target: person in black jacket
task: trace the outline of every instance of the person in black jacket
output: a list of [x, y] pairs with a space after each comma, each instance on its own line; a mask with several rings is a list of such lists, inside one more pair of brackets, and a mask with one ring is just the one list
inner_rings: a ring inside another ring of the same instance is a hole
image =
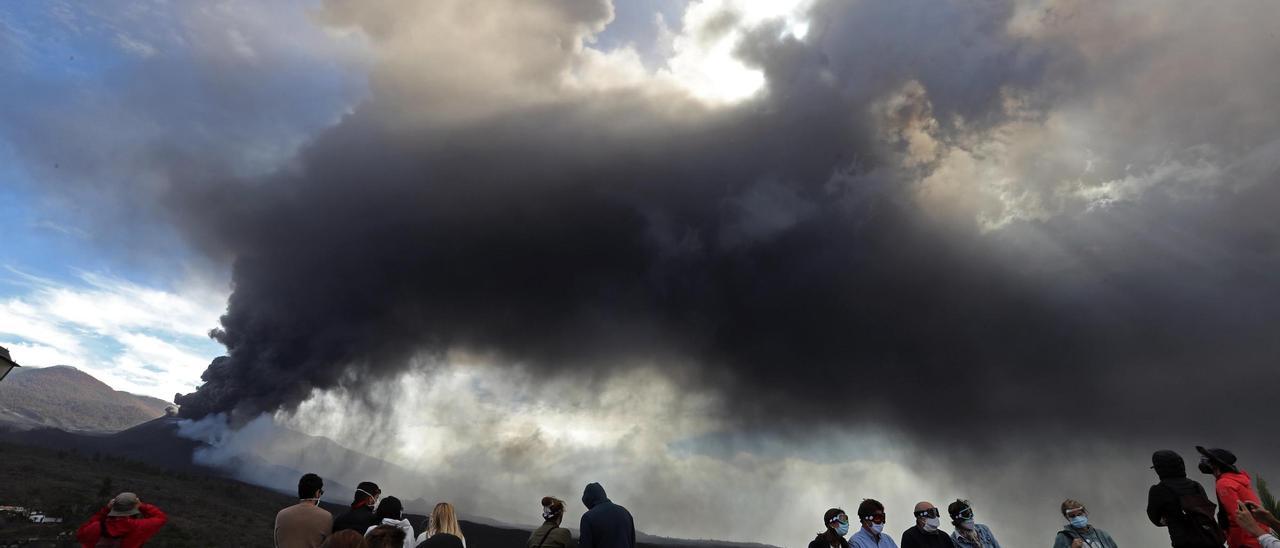
[[345, 530], [354, 530], [363, 536], [370, 527], [381, 524], [381, 519], [375, 515], [375, 507], [381, 492], [377, 484], [370, 482], [361, 482], [356, 490], [350, 510], [333, 520], [333, 533]]
[[807, 548], [850, 548], [849, 543], [846, 538], [849, 532], [849, 518], [843, 510], [838, 508], [832, 508], [825, 512], [824, 517], [825, 530], [817, 535]]
[[901, 541], [902, 548], [955, 548], [950, 535], [940, 530], [940, 511], [931, 503], [926, 501], [916, 504], [913, 513], [916, 519], [916, 525], [907, 530], [902, 534]]
[[633, 518], [627, 509], [610, 501], [603, 487], [598, 483], [591, 483], [585, 487], [582, 501], [588, 510], [580, 519], [580, 531], [579, 548], [635, 548], [635, 531]]
[[1152, 457], [1152, 467], [1160, 478], [1160, 482], [1150, 487], [1148, 501], [1147, 514], [1151, 522], [1158, 527], [1167, 527], [1171, 542], [1172, 548], [1213, 548], [1222, 546], [1221, 542], [1215, 544], [1204, 539], [1184, 513], [1181, 498], [1189, 495], [1202, 497], [1204, 503], [1210, 503], [1205, 490], [1201, 484], [1187, 477], [1183, 458], [1176, 452], [1169, 450], [1155, 451]]

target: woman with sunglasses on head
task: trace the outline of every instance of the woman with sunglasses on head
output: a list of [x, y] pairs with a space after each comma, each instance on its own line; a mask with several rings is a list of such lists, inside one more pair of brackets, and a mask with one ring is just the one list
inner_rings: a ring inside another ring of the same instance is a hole
[[952, 539], [957, 548], [1002, 548], [987, 525], [976, 523], [972, 506], [969, 501], [958, 499], [948, 506], [948, 513], [951, 518], [954, 528]]
[[916, 524], [902, 534], [901, 543], [902, 548], [954, 548], [954, 544], [950, 536], [940, 529], [940, 512], [932, 503], [924, 501], [917, 504], [913, 510], [913, 514], [916, 519]]
[[858, 509], [858, 516], [862, 527], [850, 540], [850, 545], [859, 548], [897, 548], [896, 544], [889, 534], [883, 531], [886, 518], [883, 504], [873, 499], [864, 499]]
[[1114, 540], [1106, 532], [1092, 526], [1088, 521], [1088, 511], [1081, 502], [1070, 499], [1066, 499], [1061, 506], [1062, 516], [1068, 520], [1068, 524], [1056, 536], [1053, 548], [1118, 548]]
[[849, 534], [849, 520], [847, 515], [842, 509], [832, 508], [825, 512], [824, 517], [825, 530], [819, 533], [815, 539], [809, 544], [807, 548], [851, 548], [845, 537]]

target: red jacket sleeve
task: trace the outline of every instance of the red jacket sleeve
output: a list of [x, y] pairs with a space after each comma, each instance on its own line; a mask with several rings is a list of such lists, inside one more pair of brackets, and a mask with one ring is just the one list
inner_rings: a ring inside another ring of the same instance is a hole
[[1228, 517], [1228, 521], [1233, 528], [1239, 527], [1236, 518], [1237, 505], [1240, 500], [1237, 490], [1232, 486], [1219, 483], [1215, 487], [1216, 493]]
[[99, 523], [110, 511], [110, 506], [104, 506], [77, 530], [77, 539], [83, 546], [91, 546], [98, 541], [101, 533]]
[[134, 533], [140, 540], [144, 541], [155, 535], [167, 521], [167, 515], [156, 506], [144, 503], [139, 506], [139, 510], [142, 517], [136, 520], [134, 527]]

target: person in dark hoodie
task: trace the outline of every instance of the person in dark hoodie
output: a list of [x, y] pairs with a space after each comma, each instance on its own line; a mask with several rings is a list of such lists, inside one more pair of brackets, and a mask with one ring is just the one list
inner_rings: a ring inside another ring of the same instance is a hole
[[634, 548], [636, 543], [633, 517], [625, 507], [616, 504], [609, 500], [603, 487], [598, 482], [586, 485], [581, 501], [589, 509], [580, 519], [580, 531], [579, 548]]
[[380, 525], [382, 520], [375, 513], [375, 507], [381, 492], [376, 483], [366, 481], [359, 484], [354, 494], [353, 501], [348, 511], [333, 520], [333, 533], [345, 530], [352, 530], [362, 535], [373, 526]]
[[1149, 489], [1147, 514], [1151, 522], [1158, 527], [1167, 527], [1172, 548], [1221, 548], [1225, 541], [1225, 537], [1213, 522], [1214, 507], [1201, 484], [1187, 477], [1183, 458], [1176, 452], [1169, 450], [1158, 450], [1152, 456], [1153, 467], [1161, 481]]
[[1218, 520], [1221, 527], [1226, 530], [1228, 548], [1261, 548], [1261, 544], [1238, 524], [1234, 510], [1242, 502], [1261, 506], [1260, 499], [1252, 487], [1250, 476], [1236, 467], [1237, 457], [1228, 450], [1216, 448], [1208, 449], [1197, 445], [1196, 450], [1202, 455], [1198, 468], [1202, 473], [1211, 474], [1215, 477], [1215, 489], [1218, 500]]

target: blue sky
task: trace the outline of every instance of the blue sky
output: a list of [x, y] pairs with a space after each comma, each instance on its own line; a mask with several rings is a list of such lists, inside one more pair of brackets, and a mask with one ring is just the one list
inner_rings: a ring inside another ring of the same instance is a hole
[[[223, 309], [228, 288], [228, 265], [195, 253], [155, 208], [147, 192], [119, 192], [163, 186], [171, 175], [145, 155], [160, 143], [179, 153], [212, 153], [242, 176], [269, 171], [285, 161], [308, 136], [331, 124], [365, 93], [358, 44], [337, 44], [315, 27], [299, 26], [289, 37], [268, 31], [281, 20], [305, 20], [312, 5], [295, 2], [258, 8], [235, 2], [197, 6], [143, 2], [102, 4], [17, 2], [0, 5], [0, 174], [0, 312], [0, 341], [22, 365], [76, 365], [118, 388], [164, 398], [194, 388], [207, 362], [223, 349], [206, 335]], [[227, 82], [209, 79], [220, 70], [242, 76]]]

